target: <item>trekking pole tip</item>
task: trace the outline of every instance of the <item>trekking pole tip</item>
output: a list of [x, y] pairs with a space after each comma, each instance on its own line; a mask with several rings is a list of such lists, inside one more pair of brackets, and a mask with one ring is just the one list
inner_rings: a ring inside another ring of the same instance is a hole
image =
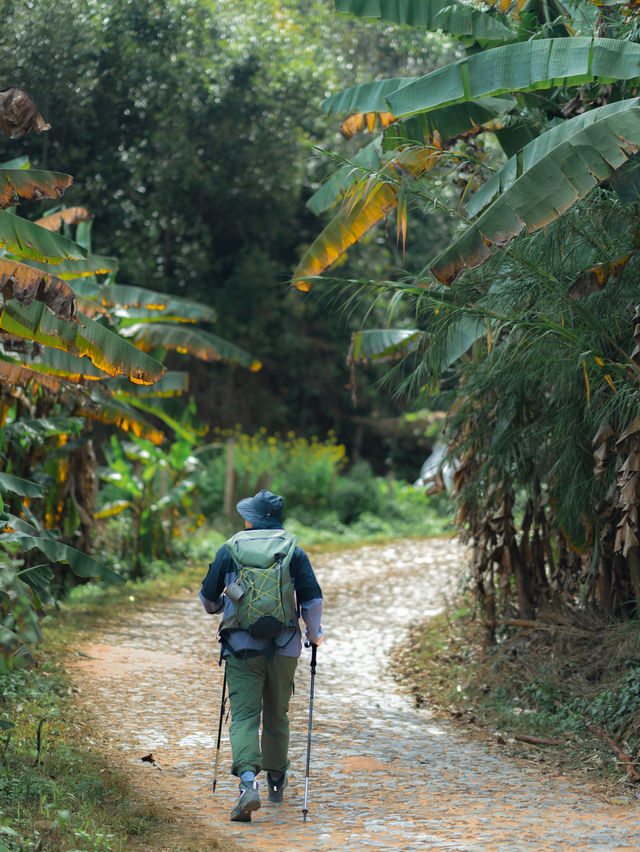
[[302, 809], [303, 817], [303, 822], [306, 822], [307, 815], [308, 813], [308, 809], [304, 808]]

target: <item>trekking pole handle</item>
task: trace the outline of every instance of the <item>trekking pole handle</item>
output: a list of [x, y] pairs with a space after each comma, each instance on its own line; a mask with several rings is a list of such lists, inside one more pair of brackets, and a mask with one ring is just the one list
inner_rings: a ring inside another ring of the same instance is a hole
[[312, 651], [311, 663], [310, 664], [312, 672], [315, 674], [316, 666], [317, 655], [318, 645], [307, 640], [305, 643], [305, 647], [311, 647]]

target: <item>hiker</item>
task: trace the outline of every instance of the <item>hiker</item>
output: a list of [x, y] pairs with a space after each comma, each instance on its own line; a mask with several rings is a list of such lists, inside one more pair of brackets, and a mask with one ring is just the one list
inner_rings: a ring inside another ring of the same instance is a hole
[[[208, 614], [223, 613], [218, 634], [225, 663], [231, 709], [230, 735], [233, 761], [231, 772], [240, 778], [240, 795], [231, 812], [231, 821], [250, 822], [252, 812], [261, 808], [256, 775], [264, 768], [266, 773], [269, 802], [281, 802], [287, 785], [289, 732], [288, 707], [293, 688], [294, 676], [302, 645], [299, 616], [305, 621], [307, 642], [318, 646], [323, 638], [321, 623], [322, 594], [307, 555], [296, 543], [296, 537], [284, 529], [282, 521], [283, 497], [263, 490], [237, 504], [237, 510], [244, 520], [245, 529], [233, 536], [218, 550], [202, 584], [200, 598]], [[252, 597], [249, 592], [269, 582], [265, 569], [280, 579], [265, 605], [245, 603]], [[262, 736], [258, 738], [262, 715]]]

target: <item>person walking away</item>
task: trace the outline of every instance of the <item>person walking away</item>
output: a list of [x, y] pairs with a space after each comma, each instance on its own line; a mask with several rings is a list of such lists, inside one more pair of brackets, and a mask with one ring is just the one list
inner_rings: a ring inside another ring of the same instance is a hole
[[232, 774], [240, 778], [240, 795], [231, 812], [231, 821], [250, 822], [252, 813], [261, 807], [256, 776], [265, 769], [269, 801], [281, 802], [287, 785], [289, 734], [288, 711], [296, 667], [302, 646], [299, 616], [304, 620], [306, 640], [318, 646], [324, 638], [321, 625], [322, 593], [307, 555], [297, 544], [296, 536], [284, 529], [282, 520], [283, 498], [265, 489], [237, 504], [237, 510], [244, 520], [245, 529], [230, 538], [217, 552], [203, 581], [199, 596], [207, 613], [222, 614], [218, 635], [225, 664], [231, 710], [230, 736], [232, 749]]

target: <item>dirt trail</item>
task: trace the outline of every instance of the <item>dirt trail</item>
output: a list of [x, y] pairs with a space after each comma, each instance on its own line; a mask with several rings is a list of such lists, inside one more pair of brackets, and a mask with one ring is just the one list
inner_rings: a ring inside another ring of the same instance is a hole
[[[284, 805], [266, 803], [247, 826], [229, 822], [229, 812], [237, 792], [236, 779], [231, 778], [228, 728], [225, 733], [216, 795], [210, 794], [222, 674], [217, 665], [216, 617], [206, 616], [194, 593], [149, 608], [110, 627], [73, 667], [82, 698], [102, 725], [101, 740], [125, 761], [140, 788], [179, 816], [190, 815], [185, 832], [210, 838], [241, 843], [244, 849], [259, 852], [361, 852], [443, 850], [640, 850], [640, 807], [613, 806], [596, 799], [589, 787], [562, 777], [549, 777], [507, 758], [483, 744], [464, 741], [398, 690], [388, 669], [388, 654], [417, 612], [436, 613], [457, 584], [465, 554], [454, 541], [404, 542], [319, 557], [313, 561], [326, 598], [325, 641], [318, 654], [308, 821], [302, 822], [309, 687], [309, 654], [304, 651], [292, 703], [291, 778]], [[163, 771], [139, 759], [151, 751]]]

